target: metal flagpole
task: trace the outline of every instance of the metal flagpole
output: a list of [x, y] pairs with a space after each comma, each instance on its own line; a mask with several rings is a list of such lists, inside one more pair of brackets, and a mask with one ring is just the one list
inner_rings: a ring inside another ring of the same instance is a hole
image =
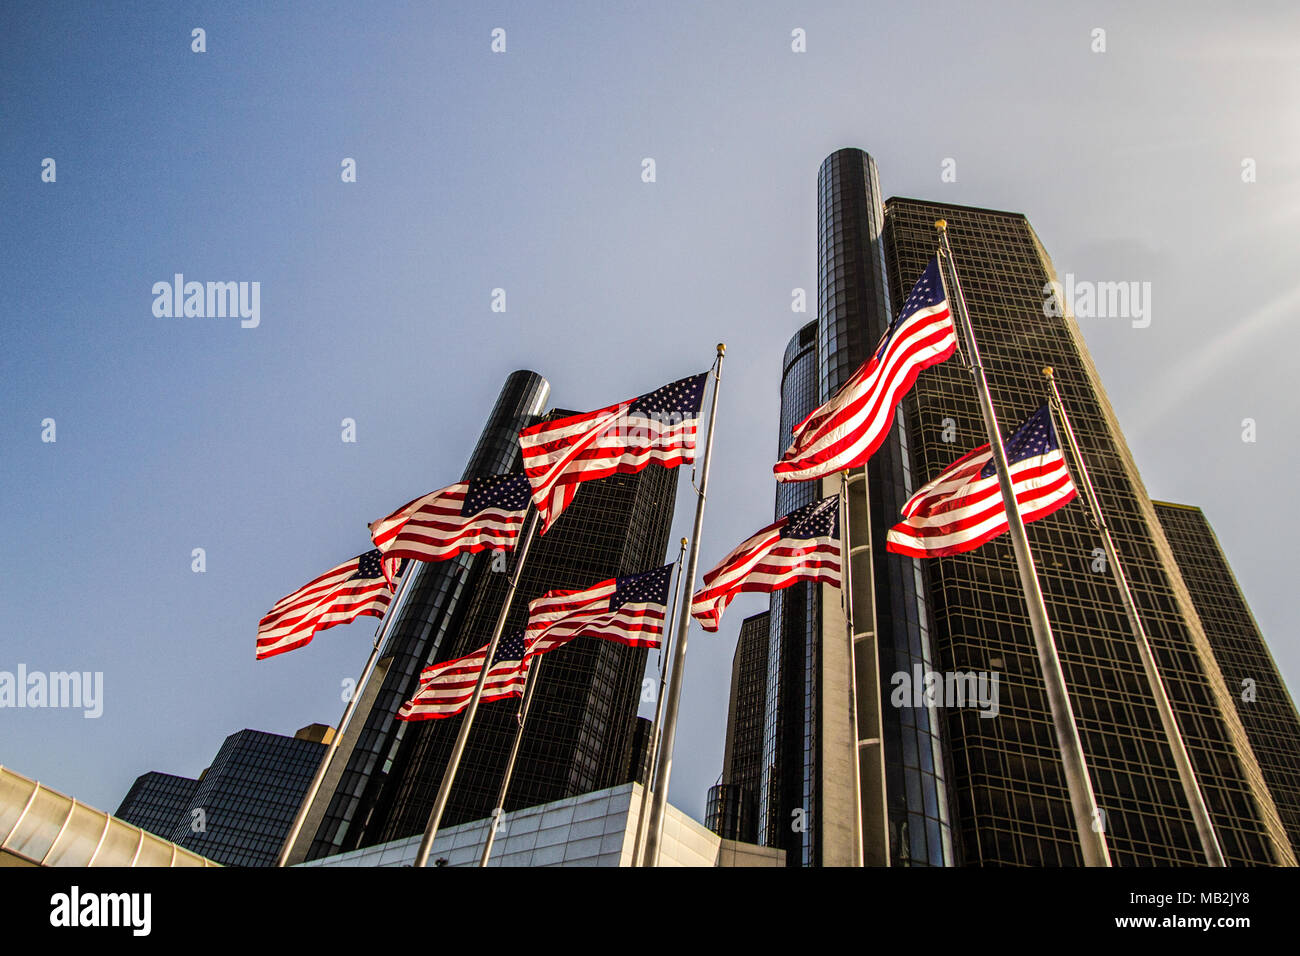
[[685, 554], [688, 541], [684, 536], [681, 541], [676, 578], [671, 605], [672, 611], [665, 634], [661, 656], [660, 679], [655, 711], [642, 772], [643, 779], [642, 798], [638, 807], [638, 821], [631, 866], [640, 866], [647, 819], [646, 805], [650, 793], [658, 748], [665, 687], [668, 676], [668, 662], [672, 647], [672, 638], [676, 617], [677, 599], [679, 595]]
[[1096, 803], [1080, 738], [1023, 522], [1015, 496], [1008, 465], [979, 352], [973, 333], [948, 239], [946, 221], [940, 218], [935, 224], [939, 234], [940, 248], [951, 269], [956, 297], [952, 302], [968, 347], [968, 355], [996, 469], [1012, 542], [1043, 677], [1083, 858], [1086, 866], [1111, 866], [1102, 817]]
[[504, 803], [512, 777], [533, 695], [539, 682], [543, 655], [538, 655], [538, 659], [531, 667], [520, 709], [517, 713], [518, 726], [493, 813], [479, 865], [482, 868], [487, 866], [504, 811]]
[[484, 688], [513, 600], [538, 520], [538, 513], [535, 507], [529, 507], [530, 515], [518, 549], [515, 566], [509, 580], [508, 586], [475, 687], [464, 714], [450, 759], [445, 771], [430, 814], [416, 860], [416, 867], [426, 867], [441, 822]]
[[1063, 427], [1091, 512], [1093, 523], [1100, 533], [1105, 551], [1128, 618], [1151, 691], [1176, 764], [1181, 784], [1192, 814], [1206, 859], [1207, 865], [1221, 867], [1226, 865], [1203, 797], [1147, 636], [1109, 529], [1055, 381], [1053, 368], [1042, 369], [1049, 385], [1053, 401], [1048, 411], [1059, 411]]
[[376, 631], [373, 646], [358, 682], [346, 706], [338, 727], [319, 765], [280, 852], [276, 866], [285, 867], [333, 760], [372, 675], [391, 622], [395, 620], [408, 590], [409, 583], [416, 575], [415, 561], [408, 560], [397, 592], [386, 611]]
[[690, 610], [697, 570], [700, 538], [706, 495], [718, 400], [721, 367], [725, 351], [725, 344], [719, 343], [713, 371], [714, 383], [709, 424], [700, 474], [700, 484], [697, 490], [697, 503], [686, 575], [687, 587], [683, 589], [677, 625], [677, 639], [664, 718], [663, 737], [660, 746], [656, 784], [652, 799], [644, 857], [646, 866], [658, 866], [682, 685], [689, 628], [691, 620]]

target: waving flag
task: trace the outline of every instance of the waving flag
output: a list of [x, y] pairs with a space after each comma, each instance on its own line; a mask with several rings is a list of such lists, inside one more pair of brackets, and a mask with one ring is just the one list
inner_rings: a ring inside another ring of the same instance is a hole
[[806, 481], [864, 465], [888, 434], [898, 402], [915, 381], [921, 370], [950, 358], [956, 347], [955, 331], [941, 281], [937, 260], [931, 260], [900, 312], [872, 354], [831, 399], [793, 429], [794, 442], [773, 468], [777, 481]]
[[544, 653], [580, 636], [597, 637], [633, 646], [657, 647], [664, 628], [673, 563], [642, 573], [609, 579], [584, 590], [554, 590], [530, 602], [527, 629], [538, 640], [533, 653]]
[[413, 500], [387, 517], [377, 520], [370, 525], [372, 540], [388, 562], [399, 557], [429, 562], [445, 560], [461, 553], [474, 553], [485, 549], [510, 550], [516, 545], [528, 504], [529, 484], [522, 474], [480, 477], [456, 484]]
[[798, 509], [759, 531], [732, 551], [712, 570], [704, 575], [703, 587], [692, 596], [691, 613], [708, 632], [718, 630], [722, 613], [734, 597], [741, 592], [768, 593], [788, 587], [800, 581], [820, 581], [839, 587], [841, 582], [841, 551], [839, 533], [839, 497], [831, 496]]
[[371, 550], [333, 568], [276, 603], [259, 624], [255, 657], [260, 660], [308, 644], [316, 632], [352, 621], [361, 616], [381, 616], [391, 601], [393, 590], [381, 564], [382, 556], [378, 550]]
[[[916, 557], [937, 557], [969, 552], [1009, 529], [1008, 521], [990, 446], [986, 444], [953, 463], [910, 498], [903, 508], [904, 521], [888, 531], [886, 549], [891, 552]], [[1076, 490], [1070, 478], [1046, 404], [1024, 422], [1005, 445], [1014, 494], [1025, 524], [1051, 514], [1076, 496]]]
[[[469, 704], [488, 650], [486, 645], [469, 655], [430, 666], [421, 673], [419, 687], [413, 699], [405, 703], [396, 715], [398, 720], [442, 719], [460, 712]], [[524, 630], [518, 630], [501, 636], [480, 700], [484, 702], [523, 695], [532, 656]]]
[[616, 473], [637, 473], [653, 462], [669, 468], [694, 461], [698, 420], [708, 372], [674, 382], [647, 394], [593, 412], [571, 416], [530, 426], [519, 433], [525, 472], [533, 491], [532, 498], [542, 519], [541, 534], [545, 532], [572, 500], [580, 482], [606, 477]]

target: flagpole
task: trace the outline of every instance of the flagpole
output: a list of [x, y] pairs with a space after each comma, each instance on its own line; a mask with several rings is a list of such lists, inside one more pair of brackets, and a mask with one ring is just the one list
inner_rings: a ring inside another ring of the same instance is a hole
[[1052, 401], [1048, 411], [1059, 411], [1064, 431], [1089, 505], [1094, 526], [1100, 533], [1107, 558], [1124, 606], [1155, 703], [1176, 764], [1181, 784], [1195, 823], [1208, 866], [1222, 867], [1226, 864], [1192, 764], [1166, 691], [1132, 592], [1081, 452], [1055, 381], [1053, 368], [1047, 367], [1042, 370], [1051, 391]]
[[948, 262], [956, 292], [955, 309], [967, 346], [967, 351], [993, 458], [995, 463], [1012, 543], [1046, 691], [1083, 859], [1085, 866], [1111, 866], [1102, 817], [1098, 809], [1085, 757], [1027, 537], [1009, 472], [1009, 466], [992, 403], [987, 380], [973, 332], [948, 238], [946, 221], [940, 218], [935, 224], [939, 237], [941, 252]]
[[504, 803], [510, 785], [533, 695], [539, 682], [543, 655], [538, 655], [535, 663], [531, 666], [526, 688], [520, 709], [517, 713], [518, 726], [486, 838], [479, 865], [481, 867], [487, 866], [504, 811]]
[[330, 767], [332, 762], [374, 671], [382, 644], [387, 634], [390, 622], [395, 620], [408, 590], [408, 585], [415, 575], [415, 562], [409, 560], [397, 592], [386, 611], [377, 629], [372, 648], [361, 675], [347, 704], [338, 726], [324, 754], [283, 845], [276, 863], [276, 867], [285, 867]]
[[677, 600], [679, 596], [686, 549], [688, 542], [684, 536], [681, 540], [676, 578], [671, 604], [672, 612], [664, 640], [665, 645], [661, 652], [660, 678], [655, 711], [645, 758], [642, 768], [643, 783], [641, 799], [638, 808], [638, 821], [631, 866], [640, 866], [647, 819], [646, 804], [652, 788], [652, 780], [658, 748], [665, 687], [668, 676], [668, 660], [671, 653], [673, 629], [676, 622]]
[[687, 587], [683, 589], [677, 624], [677, 638], [664, 718], [663, 738], [660, 744], [655, 789], [652, 798], [644, 858], [647, 866], [659, 866], [663, 829], [687, 647], [687, 640], [691, 619], [690, 608], [697, 573], [700, 539], [709, 473], [710, 459], [716, 421], [721, 367], [725, 352], [725, 344], [719, 343], [713, 371], [714, 383], [709, 422], [703, 458], [700, 469], [700, 484], [697, 490], [697, 504], [686, 575]]
[[515, 564], [475, 687], [464, 714], [455, 743], [436, 796], [419, 849], [415, 866], [426, 867], [450, 794], [484, 688], [489, 671], [497, 650], [534, 534], [538, 519], [538, 511], [531, 506], [528, 522], [519, 545]]

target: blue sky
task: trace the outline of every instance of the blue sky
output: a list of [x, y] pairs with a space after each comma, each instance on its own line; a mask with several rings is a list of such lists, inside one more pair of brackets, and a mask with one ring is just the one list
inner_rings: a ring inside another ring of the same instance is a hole
[[[1297, 281], [1293, 261], [1299, 212], [1300, 12], [1288, 4], [1180, 4], [1177, 21], [1121, 3], [1046, 10], [1041, 3], [937, 4], [879, 11], [858, 3], [616, 4], [50, 4], [0, 10], [0, 323], [0, 491], [0, 669], [104, 671], [104, 716], [57, 710], [0, 711], [0, 762], [109, 811], [146, 769], [197, 775], [229, 733], [247, 727], [284, 733], [341, 715], [340, 685], [363, 664], [374, 622], [332, 629], [307, 648], [260, 664], [252, 657], [256, 622], [277, 598], [368, 545], [365, 524], [417, 495], [456, 480], [504, 376], [526, 366], [550, 379], [554, 404], [593, 409], [708, 366], [717, 340], [729, 344], [701, 566], [771, 519], [780, 354], [805, 317], [790, 312], [791, 288], [816, 289], [816, 168], [834, 148], [857, 145], [876, 156], [884, 193], [1025, 212], [1060, 270], [1090, 280], [1151, 282], [1151, 324], [1080, 319], [1085, 337], [1152, 497], [1201, 505], [1213, 523], [1288, 683], [1300, 683], [1289, 592], [1297, 528], [1293, 498]], [[718, 637], [693, 632], [682, 719], [691, 730], [675, 760], [671, 800], [696, 816], [719, 770], [735, 627], [766, 602], [745, 596], [731, 606]], [[192, 279], [260, 281], [262, 322], [153, 316], [151, 287], [179, 272]], [[691, 503], [681, 495], [673, 540], [689, 530]], [[492, 289], [506, 289], [507, 312], [490, 311]], [[356, 419], [357, 442], [340, 441], [342, 419]], [[205, 548], [207, 572], [191, 572], [191, 550]], [[345, 157], [356, 159], [357, 182], [340, 182]], [[193, 28], [205, 29], [207, 53], [191, 52]], [[495, 27], [506, 29], [506, 53], [490, 52]], [[793, 29], [806, 30], [807, 53], [791, 52]], [[57, 182], [41, 182], [43, 158], [56, 160]], [[43, 419], [56, 419], [57, 442], [41, 442]], [[643, 158], [655, 159], [657, 182], [641, 182]], [[1256, 420], [1257, 441], [1241, 441], [1242, 419]], [[1244, 158], [1256, 160], [1257, 182], [1241, 181]], [[944, 159], [956, 160], [957, 181], [940, 181]], [[1106, 30], [1106, 52], [1092, 52], [1094, 27]]]

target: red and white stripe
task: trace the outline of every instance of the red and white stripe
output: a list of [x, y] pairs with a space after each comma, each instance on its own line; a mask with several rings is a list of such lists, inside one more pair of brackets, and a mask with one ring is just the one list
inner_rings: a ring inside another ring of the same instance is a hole
[[525, 473], [533, 489], [532, 499], [543, 522], [539, 531], [543, 534], [573, 500], [580, 482], [606, 477], [616, 473], [637, 473], [653, 462], [669, 468], [694, 461], [698, 415], [663, 421], [628, 412], [639, 399], [632, 399], [599, 410], [542, 423], [524, 429], [519, 435]]
[[523, 524], [525, 512], [492, 507], [471, 516], [461, 514], [470, 483], [461, 482], [413, 500], [386, 517], [371, 523], [370, 530], [375, 547], [384, 552], [387, 566], [388, 559], [407, 558], [429, 562], [445, 560], [461, 553], [475, 553], [486, 549], [509, 550], [515, 546]]
[[544, 653], [581, 636], [586, 636], [610, 640], [630, 646], [651, 648], [659, 646], [665, 622], [666, 606], [656, 603], [628, 603], [613, 611], [609, 609], [611, 597], [615, 594], [617, 579], [609, 579], [587, 589], [579, 590], [552, 590], [529, 603], [528, 633], [534, 637], [536, 653]]
[[736, 595], [743, 592], [771, 593], [803, 581], [819, 581], [837, 587], [841, 585], [841, 553], [839, 537], [791, 539], [781, 537], [788, 518], [783, 518], [761, 530], [738, 546], [704, 575], [702, 588], [692, 596], [691, 613], [706, 631], [718, 631], [723, 612]]
[[311, 641], [315, 633], [339, 624], [349, 623], [361, 616], [382, 616], [392, 599], [393, 592], [389, 582], [382, 577], [347, 582], [358, 571], [358, 558], [354, 558], [326, 572], [296, 591], [278, 601], [259, 623], [256, 646], [256, 659], [264, 659], [305, 645]]
[[[419, 688], [414, 697], [400, 708], [396, 717], [400, 720], [442, 719], [459, 713], [467, 707], [482, 669], [487, 649], [486, 645], [470, 655], [428, 667], [421, 673]], [[523, 695], [533, 654], [529, 652], [522, 660], [501, 660], [489, 669], [480, 701], [487, 702]]]
[[820, 407], [793, 429], [794, 441], [773, 469], [777, 481], [806, 481], [864, 465], [888, 435], [899, 400], [913, 384], [921, 370], [950, 358], [956, 348], [956, 334], [946, 299], [931, 307], [918, 310], [898, 327], [882, 356], [877, 360], [880, 345], [828, 403]]
[[[971, 551], [1009, 529], [1007, 514], [996, 473], [983, 479], [978, 474], [993, 459], [989, 445], [984, 445], [955, 462], [914, 494], [903, 507], [904, 521], [888, 531], [886, 549], [891, 552], [914, 557], [940, 557]], [[1029, 523], [1054, 512], [1075, 497], [1076, 490], [1059, 447], [1044, 455], [1025, 458], [1010, 465], [1012, 487], [1024, 523]]]

